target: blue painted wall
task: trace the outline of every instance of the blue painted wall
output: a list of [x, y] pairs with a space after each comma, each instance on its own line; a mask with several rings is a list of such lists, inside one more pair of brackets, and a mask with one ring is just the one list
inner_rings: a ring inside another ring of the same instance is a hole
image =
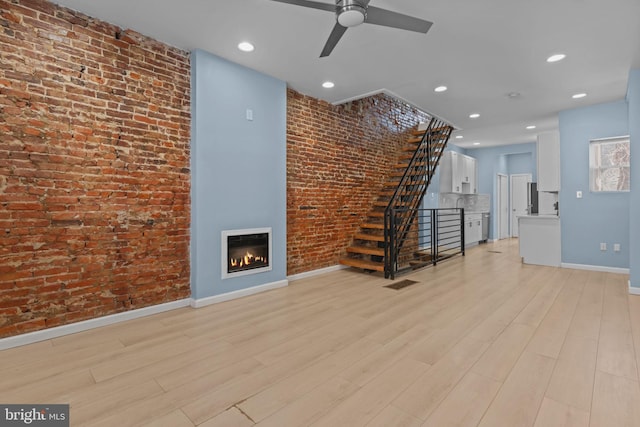
[[477, 162], [478, 176], [478, 192], [482, 194], [489, 194], [491, 201], [491, 215], [490, 238], [497, 239], [497, 200], [496, 196], [497, 192], [497, 175], [502, 174], [506, 175], [520, 173], [531, 173], [533, 181], [536, 181], [536, 143], [531, 143], [517, 144], [493, 147], [470, 149], [466, 151], [468, 155], [476, 158]]
[[[192, 174], [191, 277], [192, 297], [197, 299], [235, 291], [286, 279], [286, 83], [202, 51], [196, 50], [191, 54], [192, 76], [192, 129], [191, 160]], [[221, 231], [229, 229], [260, 228], [272, 226], [272, 271], [222, 280], [221, 275]], [[253, 122], [246, 119], [246, 109], [253, 109]]]
[[[619, 101], [560, 112], [559, 118], [561, 157], [561, 174], [560, 209], [562, 236], [562, 262], [587, 265], [625, 268], [629, 268], [629, 227], [630, 197], [629, 193], [590, 193], [589, 188], [589, 142], [594, 139], [626, 135], [629, 131], [627, 102]], [[621, 243], [621, 252], [615, 253], [612, 248], [614, 243]], [[599, 248], [601, 242], [606, 242], [609, 250], [602, 252]], [[583, 199], [577, 199], [575, 193], [579, 190], [583, 192]]]
[[635, 288], [640, 288], [640, 69], [636, 69], [630, 71], [627, 96], [628, 108], [628, 124], [631, 143], [631, 177], [630, 206], [629, 215], [630, 220], [629, 227], [630, 249], [630, 279], [631, 285]]

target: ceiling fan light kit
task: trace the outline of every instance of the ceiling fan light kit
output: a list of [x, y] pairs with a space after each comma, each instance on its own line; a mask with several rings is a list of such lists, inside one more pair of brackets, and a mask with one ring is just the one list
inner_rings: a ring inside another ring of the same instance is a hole
[[329, 55], [349, 27], [353, 27], [365, 23], [366, 23], [422, 33], [427, 33], [431, 26], [432, 22], [380, 8], [369, 6], [369, 0], [337, 0], [335, 5], [308, 0], [271, 0], [273, 1], [326, 11], [334, 12], [336, 19], [335, 25], [321, 53], [320, 57], [325, 57]]
[[359, 4], [353, 1], [345, 1], [343, 6], [337, 11], [337, 22], [344, 27], [353, 27], [361, 24], [365, 22], [366, 14], [366, 9]]

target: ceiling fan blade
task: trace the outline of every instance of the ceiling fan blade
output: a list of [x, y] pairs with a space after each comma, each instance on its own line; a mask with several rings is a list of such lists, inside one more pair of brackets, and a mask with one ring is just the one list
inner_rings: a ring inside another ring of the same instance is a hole
[[423, 33], [427, 33], [433, 23], [429, 21], [424, 20], [410, 16], [371, 6], [367, 8], [366, 24], [367, 23]]
[[331, 4], [312, 1], [306, 0], [271, 0], [273, 1], [290, 4], [297, 5], [310, 8], [318, 9], [332, 12], [336, 12], [336, 4]]
[[324, 47], [320, 56], [321, 58], [329, 55], [332, 51], [340, 39], [346, 31], [348, 27], [344, 27], [338, 23], [336, 23]]

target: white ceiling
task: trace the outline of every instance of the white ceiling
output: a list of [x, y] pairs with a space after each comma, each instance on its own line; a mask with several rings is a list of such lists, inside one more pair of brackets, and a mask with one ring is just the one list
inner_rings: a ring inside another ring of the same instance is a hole
[[[202, 49], [285, 81], [295, 90], [336, 104], [383, 90], [454, 124], [464, 139], [454, 141], [458, 146], [469, 147], [480, 141], [480, 147], [534, 141], [536, 133], [557, 128], [557, 113], [566, 109], [624, 99], [629, 69], [640, 68], [640, 0], [371, 0], [371, 5], [433, 21], [434, 25], [426, 35], [368, 24], [349, 29], [328, 58], [318, 57], [335, 22], [333, 13], [266, 0], [59, 0], [58, 3], [125, 28], [129, 28], [185, 50]], [[235, 46], [246, 39], [257, 47], [253, 53], [241, 53]], [[560, 52], [567, 55], [566, 60], [551, 64], [545, 61], [549, 55]], [[335, 88], [327, 90], [320, 86], [326, 80], [335, 81]], [[440, 94], [432, 89], [444, 84], [450, 89]], [[587, 92], [586, 98], [574, 100], [572, 94]], [[514, 100], [506, 96], [513, 91], [522, 94]], [[468, 117], [473, 111], [482, 114], [477, 120]], [[526, 125], [537, 125], [536, 130], [525, 130]]]

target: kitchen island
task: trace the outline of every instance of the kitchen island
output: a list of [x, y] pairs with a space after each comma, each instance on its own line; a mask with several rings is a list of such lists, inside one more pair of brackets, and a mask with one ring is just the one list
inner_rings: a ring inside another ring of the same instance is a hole
[[561, 264], [561, 238], [560, 217], [557, 215], [544, 215], [532, 214], [518, 217], [519, 235], [519, 251], [524, 263], [531, 264], [559, 267]]

